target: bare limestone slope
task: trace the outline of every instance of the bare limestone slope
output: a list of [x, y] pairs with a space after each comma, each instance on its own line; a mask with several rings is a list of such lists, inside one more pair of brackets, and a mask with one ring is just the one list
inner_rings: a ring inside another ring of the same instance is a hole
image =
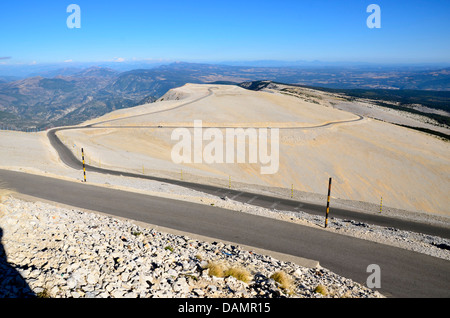
[[[235, 86], [189, 84], [171, 91], [154, 103], [114, 112], [89, 122], [93, 128], [58, 132], [62, 139], [76, 152], [83, 146], [92, 164], [144, 173], [155, 173], [179, 179], [182, 170], [183, 176], [200, 177], [205, 182], [226, 185], [230, 179], [234, 182], [288, 190], [292, 187], [306, 193], [326, 195], [328, 178], [333, 177], [332, 197], [344, 200], [359, 201], [380, 204], [381, 196], [386, 207], [448, 215], [448, 191], [450, 183], [450, 147], [448, 143], [426, 134], [365, 117], [361, 121], [356, 114], [338, 109], [340, 99], [316, 92], [315, 97], [308, 99], [287, 95], [274, 90], [255, 92]], [[280, 141], [279, 170], [274, 174], [261, 175], [260, 170], [261, 164], [244, 163], [234, 164], [219, 163], [175, 164], [171, 157], [171, 151], [177, 141], [171, 140], [171, 134], [176, 127], [193, 127], [194, 120], [201, 120], [203, 127], [229, 127], [280, 128]]]

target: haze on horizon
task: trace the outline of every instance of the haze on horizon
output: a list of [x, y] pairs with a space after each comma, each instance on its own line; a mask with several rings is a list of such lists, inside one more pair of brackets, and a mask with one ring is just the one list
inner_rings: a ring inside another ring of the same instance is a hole
[[[450, 63], [450, 44], [446, 39], [450, 33], [450, 22], [447, 18], [450, 7], [450, 2], [437, 0], [425, 1], [395, 1], [379, 0], [363, 1], [359, 0], [339, 1], [322, 0], [314, 1], [285, 0], [281, 1], [208, 1], [202, 0], [191, 2], [175, 0], [162, 3], [136, 0], [122, 1], [94, 1], [79, 0], [58, 2], [46, 0], [37, 2], [24, 0], [0, 3], [0, 28], [7, 31], [2, 34], [0, 53], [0, 66], [58, 63], [66, 64], [103, 62], [130, 63], [136, 62], [159, 63], [167, 61], [211, 62], [274, 61], [288, 62], [305, 61], [320, 61], [326, 63], [360, 62], [365, 63]], [[369, 28], [366, 22], [371, 13], [365, 10], [373, 2], [381, 8], [381, 28]], [[80, 28], [68, 28], [67, 18], [72, 14], [66, 10], [72, 2], [80, 7]]]

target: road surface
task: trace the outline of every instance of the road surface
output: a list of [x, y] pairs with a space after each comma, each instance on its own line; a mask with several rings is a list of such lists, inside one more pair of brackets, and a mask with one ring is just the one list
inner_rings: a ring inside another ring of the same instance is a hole
[[24, 194], [81, 208], [106, 213], [147, 223], [245, 245], [319, 261], [322, 266], [340, 275], [365, 285], [368, 276], [367, 269], [370, 264], [377, 264], [381, 269], [381, 293], [393, 297], [450, 297], [450, 262], [445, 260], [406, 250], [296, 224], [234, 211], [203, 205], [94, 186], [81, 182], [73, 182], [52, 178], [4, 170], [0, 170], [0, 185]]
[[[223, 197], [225, 196], [236, 201], [266, 208], [275, 208], [279, 210], [291, 211], [295, 212], [300, 210], [307, 213], [324, 216], [326, 211], [326, 201], [323, 205], [306, 202], [303, 202], [249, 192], [242, 191], [191, 182], [158, 177], [108, 169], [92, 166], [85, 164], [86, 171], [122, 176], [153, 180], [178, 185], [198, 191]], [[346, 220], [348, 219], [361, 222], [404, 230], [427, 234], [446, 238], [450, 238], [450, 229], [447, 227], [442, 227], [435, 225], [394, 218], [382, 215], [364, 213], [350, 209], [334, 208], [331, 202], [330, 216]], [[82, 163], [61, 141], [56, 135], [57, 131], [73, 129], [72, 126], [50, 130], [47, 134], [50, 142], [59, 155], [60, 158], [64, 164], [75, 169], [82, 169]]]
[[[21, 193], [82, 208], [106, 213], [164, 227], [263, 249], [319, 261], [322, 266], [338, 274], [364, 284], [368, 276], [367, 267], [373, 263], [381, 267], [381, 293], [395, 297], [450, 297], [450, 262], [445, 260], [381, 244], [333, 233], [319, 229], [219, 208], [129, 192], [96, 187], [85, 183], [78, 183], [0, 170], [0, 179], [10, 187]], [[320, 205], [200, 184], [106, 169], [86, 165], [87, 171], [155, 180], [179, 185], [199, 191], [220, 196], [227, 196], [234, 200], [264, 207], [290, 211], [301, 211], [324, 216], [325, 205]], [[331, 207], [330, 216], [450, 238], [449, 229], [376, 215]], [[64, 163], [76, 169], [81, 169], [82, 164], [60, 140], [56, 135], [57, 130], [73, 129], [102, 128], [101, 124], [112, 121], [106, 121], [94, 125], [58, 128], [48, 131], [48, 138]], [[362, 116], [354, 119], [323, 124], [316, 127], [296, 127], [310, 129], [348, 122], [363, 120]], [[208, 94], [195, 101], [209, 96], [213, 93], [210, 89]], [[182, 107], [194, 101], [176, 106]]]

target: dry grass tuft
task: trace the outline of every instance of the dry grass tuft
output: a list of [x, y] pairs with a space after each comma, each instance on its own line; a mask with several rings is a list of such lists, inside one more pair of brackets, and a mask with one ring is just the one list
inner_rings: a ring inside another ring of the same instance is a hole
[[322, 294], [323, 296], [327, 296], [328, 295], [328, 291], [326, 287], [323, 285], [319, 284], [315, 289], [314, 292]]
[[276, 272], [270, 276], [270, 278], [277, 282], [280, 286], [282, 288], [289, 292], [292, 292], [293, 290], [293, 281], [294, 281], [288, 274], [283, 271], [278, 271]]
[[236, 278], [237, 279], [247, 283], [250, 282], [252, 277], [250, 272], [244, 268], [240, 266], [233, 266], [229, 267], [222, 263], [216, 262], [209, 262], [207, 266], [206, 265], [206, 269], [209, 269], [209, 275], [217, 277], [227, 277], [231, 276]]
[[244, 282], [247, 283], [251, 281], [251, 275], [245, 268], [241, 267], [231, 267], [225, 271], [225, 275], [226, 277], [231, 276], [235, 277], [235, 278]]
[[209, 270], [209, 275], [217, 277], [224, 277], [225, 270], [225, 266], [222, 263], [210, 262], [204, 267]]

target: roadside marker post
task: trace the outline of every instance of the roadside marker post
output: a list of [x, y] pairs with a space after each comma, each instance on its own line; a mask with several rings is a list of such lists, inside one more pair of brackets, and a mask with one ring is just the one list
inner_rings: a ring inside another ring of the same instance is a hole
[[330, 176], [329, 180], [328, 193], [327, 204], [326, 213], [325, 224], [325, 228], [327, 227], [328, 223], [329, 207], [330, 200], [330, 196], [331, 188], [332, 179]]
[[231, 176], [229, 176], [229, 187], [231, 190]]
[[382, 213], [382, 197], [381, 195], [380, 209], [380, 213]]
[[291, 190], [291, 198], [293, 198], [294, 185], [292, 183]]
[[86, 172], [85, 165], [84, 152], [83, 148], [81, 148], [82, 156], [83, 169], [84, 177], [84, 182], [86, 182]]

